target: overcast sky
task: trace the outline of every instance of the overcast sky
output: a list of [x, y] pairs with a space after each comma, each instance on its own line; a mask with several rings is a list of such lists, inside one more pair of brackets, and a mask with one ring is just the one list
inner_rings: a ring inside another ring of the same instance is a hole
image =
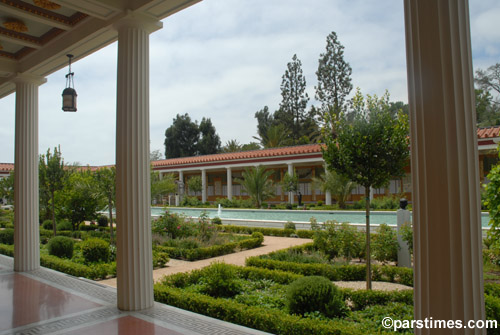
[[[345, 47], [345, 58], [353, 69], [353, 87], [360, 87], [364, 94], [383, 94], [387, 88], [393, 101], [407, 101], [407, 89], [403, 5], [403, 0], [205, 0], [164, 20], [164, 27], [150, 36], [150, 100], [151, 150], [159, 149], [164, 154], [164, 133], [176, 115], [188, 113], [193, 120], [201, 121], [202, 117], [210, 117], [223, 143], [235, 138], [241, 144], [250, 142], [256, 134], [255, 112], [267, 105], [272, 112], [277, 109], [281, 100], [280, 90], [281, 78], [294, 53], [301, 60], [311, 104], [315, 104], [314, 89], [319, 55], [325, 51], [327, 35], [334, 30]], [[50, 148], [60, 145], [65, 162], [95, 165], [115, 164], [116, 76], [117, 47], [115, 43], [73, 64], [78, 101], [78, 113], [64, 113], [61, 109], [61, 93], [65, 86], [66, 68], [47, 77], [48, 81], [39, 88], [39, 152], [44, 153]], [[470, 0], [470, 11], [473, 61], [475, 70], [500, 62], [500, 0]], [[0, 162], [14, 162], [15, 94], [0, 100]]]

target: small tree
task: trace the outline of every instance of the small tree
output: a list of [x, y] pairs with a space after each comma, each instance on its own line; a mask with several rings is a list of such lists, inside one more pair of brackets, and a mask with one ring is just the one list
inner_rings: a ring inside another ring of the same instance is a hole
[[375, 96], [367, 96], [366, 102], [358, 88], [353, 102], [351, 115], [341, 114], [335, 125], [336, 134], [329, 133], [324, 136], [326, 145], [323, 149], [323, 156], [329, 168], [361, 185], [365, 188], [366, 212], [366, 251], [367, 273], [367, 289], [371, 289], [370, 224], [370, 188], [386, 185], [392, 177], [404, 175], [404, 168], [409, 159], [409, 131], [408, 118], [401, 111], [395, 119], [391, 115], [388, 91], [379, 99]]
[[280, 182], [283, 191], [289, 193], [297, 193], [299, 185], [299, 179], [297, 174], [293, 172], [293, 175], [290, 175], [287, 171]]
[[53, 155], [48, 148], [46, 155], [41, 155], [39, 163], [39, 184], [41, 194], [45, 193], [47, 197], [40, 197], [43, 199], [48, 197], [50, 204], [51, 218], [53, 222], [53, 232], [56, 237], [56, 233], [55, 202], [55, 198], [56, 192], [62, 190], [64, 186], [64, 181], [66, 177], [66, 173], [64, 167], [64, 162], [61, 156], [60, 147], [55, 147]]
[[262, 207], [261, 206], [262, 202], [274, 195], [274, 188], [272, 180], [269, 178], [273, 175], [273, 170], [266, 170], [264, 166], [259, 166], [251, 169], [247, 168], [242, 175], [243, 179], [237, 179], [236, 181], [241, 184], [244, 189], [250, 196], [258, 208]]
[[202, 184], [202, 180], [200, 176], [193, 176], [187, 180], [188, 189], [196, 194], [201, 191], [203, 186]]
[[13, 203], [14, 199], [14, 172], [12, 171], [7, 177], [0, 179], [0, 199], [4, 199], [9, 203]]
[[110, 242], [113, 243], [114, 236], [113, 225], [113, 208], [115, 204], [116, 198], [116, 170], [114, 166], [109, 168], [101, 168], [95, 172], [94, 177], [96, 180], [96, 190], [101, 198], [103, 198], [105, 203], [107, 203], [107, 205], [109, 216], [110, 238]]
[[151, 200], [157, 200], [165, 195], [170, 193], [174, 193], [176, 189], [176, 185], [174, 180], [174, 176], [171, 174], [164, 175], [160, 180], [160, 176], [159, 172], [151, 170]]

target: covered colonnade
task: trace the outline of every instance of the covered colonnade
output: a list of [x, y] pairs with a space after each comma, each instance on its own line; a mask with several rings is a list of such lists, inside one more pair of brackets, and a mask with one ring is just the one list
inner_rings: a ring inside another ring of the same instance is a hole
[[[11, 0], [0, 2], [0, 11], [27, 21], [36, 21], [47, 28], [32, 35], [0, 32], [0, 40], [8, 40], [0, 54], [0, 97], [16, 92], [15, 165], [15, 271], [29, 271], [39, 268], [38, 198], [38, 87], [45, 81], [45, 77], [66, 65], [68, 52], [77, 60], [117, 40], [118, 50], [116, 167], [117, 171], [117, 251], [118, 307], [123, 310], [142, 310], [153, 306], [153, 285], [151, 262], [149, 158], [149, 33], [161, 28], [162, 19], [197, 2], [186, 0], [55, 0], [61, 9], [39, 9], [28, 1]], [[415, 242], [415, 319], [428, 318], [445, 320], [475, 320], [484, 319], [481, 249], [478, 154], [475, 116], [468, 0], [404, 0], [410, 113]], [[471, 329], [455, 330], [454, 334], [475, 333]], [[431, 333], [449, 333], [453, 331], [442, 329]], [[415, 332], [425, 334], [432, 331], [423, 329]]]

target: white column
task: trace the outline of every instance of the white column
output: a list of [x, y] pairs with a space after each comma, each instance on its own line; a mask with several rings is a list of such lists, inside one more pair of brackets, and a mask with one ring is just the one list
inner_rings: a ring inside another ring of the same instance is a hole
[[116, 198], [117, 226], [117, 284], [118, 308], [124, 310], [139, 310], [153, 307], [152, 246], [151, 240], [150, 191], [149, 129], [149, 33], [161, 27], [161, 23], [144, 18], [131, 15], [115, 24], [118, 31], [118, 55], [116, 149], [117, 194]]
[[232, 200], [232, 172], [231, 167], [227, 167], [227, 198], [230, 200]]
[[30, 271], [40, 268], [39, 219], [39, 198], [38, 165], [39, 160], [38, 151], [38, 86], [46, 82], [44, 78], [19, 74], [14, 80], [16, 87], [15, 145], [14, 172], [14, 203], [15, 207], [14, 220], [14, 271]]
[[207, 188], [206, 173], [206, 169], [203, 169], [201, 170], [202, 174], [202, 201], [204, 204], [207, 200]]
[[[295, 175], [294, 174], [293, 164], [289, 163], [288, 166], [288, 174], [291, 176]], [[294, 193], [292, 192], [288, 192], [289, 202], [291, 204], [295, 203], [294, 202]]]
[[332, 198], [331, 191], [327, 190], [325, 193], [325, 204], [328, 205], [332, 205]]
[[178, 189], [179, 192], [176, 196], [175, 201], [175, 205], [178, 206], [180, 205], [180, 199], [182, 199], [184, 191], [184, 183], [183, 172], [181, 171], [179, 171], [179, 177], [178, 184], [179, 188]]
[[[405, 14], [411, 135], [411, 167], [413, 182], [413, 197], [415, 288], [415, 319], [423, 320], [427, 317], [443, 320], [485, 320], [482, 272], [480, 200], [476, 122], [474, 107], [474, 94], [469, 22], [468, 0], [405, 0]], [[451, 330], [417, 329], [415, 334], [449, 334]], [[485, 330], [454, 329], [452, 334], [486, 334]]]

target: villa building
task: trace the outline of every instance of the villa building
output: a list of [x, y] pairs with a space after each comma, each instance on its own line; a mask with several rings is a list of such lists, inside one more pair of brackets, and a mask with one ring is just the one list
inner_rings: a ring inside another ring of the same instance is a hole
[[[326, 204], [332, 204], [331, 194], [323, 192], [313, 184], [313, 179], [324, 173], [325, 165], [319, 143], [298, 146], [219, 154], [161, 160], [152, 162], [153, 168], [162, 175], [173, 174], [178, 182], [178, 195], [196, 196], [203, 202], [213, 202], [220, 198], [248, 197], [246, 193], [237, 180], [242, 178], [242, 173], [248, 168], [261, 165], [274, 171], [272, 178], [275, 183], [275, 197], [268, 200], [268, 203], [281, 203], [285, 202], [298, 203], [297, 195], [299, 191], [302, 196], [302, 203], [314, 203], [320, 201]], [[487, 176], [492, 166], [498, 162], [497, 144], [500, 139], [500, 126], [481, 128], [477, 130], [479, 159], [480, 183], [488, 183]], [[406, 176], [392, 179], [386, 187], [372, 190], [373, 197], [392, 196], [404, 196], [411, 201], [411, 183], [410, 164], [405, 168]], [[281, 189], [280, 182], [286, 172], [297, 174], [299, 178], [299, 185], [298, 192], [292, 196]], [[189, 190], [186, 180], [195, 176], [201, 176], [203, 185], [201, 195]], [[348, 202], [354, 202], [360, 200], [365, 195], [364, 187], [358, 185], [352, 192]], [[179, 204], [179, 197], [176, 197], [176, 204]]]
[[[248, 198], [247, 194], [238, 181], [246, 169], [261, 165], [273, 171], [272, 178], [275, 185], [275, 197], [268, 199], [267, 203], [297, 203], [299, 191], [303, 203], [314, 203], [321, 201], [326, 204], [332, 204], [332, 196], [328, 192], [324, 193], [313, 182], [314, 178], [318, 178], [325, 172], [325, 162], [322, 156], [321, 145], [317, 144], [304, 145], [230, 153], [226, 153], [161, 160], [151, 162], [154, 170], [160, 173], [162, 177], [168, 174], [173, 174], [178, 186], [174, 204], [179, 205], [181, 198], [185, 195], [198, 197], [202, 202], [214, 202], [220, 198]], [[477, 128], [480, 184], [488, 183], [487, 175], [491, 169], [498, 161], [497, 144], [500, 140], [500, 126]], [[394, 196], [403, 196], [412, 201], [410, 164], [405, 169], [405, 176], [392, 179], [386, 187], [371, 190], [373, 197]], [[299, 186], [297, 194], [290, 194], [281, 189], [280, 181], [287, 172], [299, 176]], [[203, 184], [201, 192], [194, 192], [189, 189], [187, 181], [194, 176], [200, 176]], [[364, 187], [358, 185], [348, 198], [348, 202], [354, 202], [360, 200], [364, 195]], [[14, 168], [14, 164], [0, 164], [0, 178], [7, 176]]]

